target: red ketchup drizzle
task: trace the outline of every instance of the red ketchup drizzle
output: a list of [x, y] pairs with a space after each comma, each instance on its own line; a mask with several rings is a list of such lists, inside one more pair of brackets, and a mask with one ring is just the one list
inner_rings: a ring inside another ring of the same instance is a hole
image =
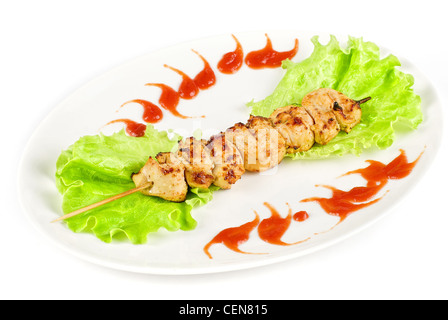
[[266, 219], [262, 220], [258, 227], [258, 232], [260, 239], [271, 244], [277, 245], [281, 245], [285, 246], [297, 244], [307, 240], [303, 240], [298, 242], [292, 243], [286, 243], [281, 240], [282, 237], [288, 229], [290, 225], [292, 216], [292, 211], [290, 207], [288, 214], [286, 218], [282, 218], [279, 214], [277, 210], [268, 203], [265, 202], [264, 204], [271, 212], [271, 217]]
[[130, 103], [137, 103], [141, 105], [144, 109], [143, 117], [142, 117], [145, 122], [150, 123], [156, 123], [162, 120], [163, 116], [162, 110], [159, 107], [152, 103], [148, 101], [139, 99], [135, 99], [135, 100], [128, 101], [124, 103], [121, 107], [122, 107]]
[[220, 61], [219, 61], [217, 66], [219, 71], [222, 73], [227, 74], [231, 74], [235, 73], [240, 69], [243, 64], [243, 60], [244, 54], [243, 49], [240, 43], [237, 38], [233, 35], [232, 36], [235, 41], [237, 45], [235, 51], [224, 54]]
[[191, 99], [195, 97], [199, 92], [199, 89], [194, 80], [192, 79], [182, 71], [172, 67], [165, 64], [164, 66], [174, 71], [180, 75], [181, 75], [183, 80], [182, 81], [178, 89], [178, 93], [181, 99]]
[[196, 75], [194, 79], [194, 83], [196, 84], [199, 89], [204, 90], [209, 88], [215, 84], [216, 82], [216, 77], [214, 72], [210, 65], [205, 58], [196, 51], [192, 50], [195, 53], [200, 57], [204, 64], [204, 66], [203, 70]]
[[124, 123], [126, 126], [126, 133], [130, 136], [137, 137], [141, 137], [145, 135], [146, 127], [146, 125], [144, 124], [139, 123], [129, 119], [119, 119], [108, 122], [106, 125], [108, 125], [114, 123]]
[[324, 211], [331, 215], [338, 216], [340, 219], [339, 223], [343, 221], [347, 216], [356, 211], [379, 201], [381, 197], [366, 203], [382, 190], [389, 180], [405, 178], [410, 174], [423, 153], [413, 162], [409, 163], [404, 150], [400, 150], [400, 155], [387, 165], [377, 161], [371, 160], [366, 161], [371, 164], [368, 167], [348, 172], [344, 175], [356, 174], [360, 174], [367, 182], [366, 186], [359, 187], [355, 187], [348, 191], [343, 191], [330, 186], [322, 186], [332, 190], [332, 198], [321, 198], [315, 197], [302, 200], [302, 202], [318, 202]]
[[[338, 224], [342, 222], [348, 215], [360, 209], [368, 206], [379, 201], [382, 197], [369, 201], [381, 191], [389, 180], [403, 179], [410, 174], [423, 154], [423, 151], [415, 161], [409, 162], [404, 150], [400, 150], [400, 155], [387, 165], [377, 161], [371, 160], [366, 161], [370, 164], [368, 167], [348, 172], [343, 175], [360, 174], [367, 182], [366, 186], [355, 187], [348, 191], [339, 190], [331, 186], [321, 186], [332, 190], [332, 198], [321, 198], [315, 197], [302, 200], [301, 202], [318, 202], [323, 209], [329, 214], [340, 217]], [[300, 222], [307, 220], [310, 215], [305, 211], [296, 212], [292, 217], [292, 211], [290, 207], [287, 217], [282, 218], [276, 209], [266, 202], [264, 204], [271, 212], [271, 217], [264, 219], [260, 222], [259, 215], [255, 212], [256, 218], [252, 221], [237, 227], [225, 229], [216, 235], [204, 248], [204, 252], [211, 258], [209, 251], [210, 246], [217, 243], [222, 243], [235, 252], [248, 254], [237, 247], [243, 243], [248, 241], [250, 232], [258, 226], [258, 234], [260, 239], [271, 244], [287, 246], [302, 243], [310, 239], [310, 237], [300, 241], [292, 243], [285, 243], [281, 239], [290, 226], [291, 218]]]
[[296, 212], [293, 216], [293, 219], [298, 222], [302, 222], [308, 219], [309, 218], [309, 214], [305, 211], [298, 211], [300, 212]]
[[161, 96], [160, 94], [159, 102], [162, 107], [170, 112], [175, 116], [182, 118], [188, 118], [188, 117], [181, 114], [177, 111], [177, 107], [180, 99], [179, 93], [172, 88], [167, 85], [160, 83], [148, 83], [145, 85], [150, 86], [154, 86], [159, 87], [162, 91]]
[[272, 46], [272, 42], [266, 33], [267, 42], [265, 48], [255, 51], [248, 53], [245, 59], [245, 63], [251, 68], [255, 69], [270, 68], [276, 68], [281, 66], [283, 60], [290, 59], [294, 57], [298, 51], [299, 47], [299, 43], [298, 39], [295, 39], [295, 45], [293, 49], [289, 51], [281, 52], [275, 51]]
[[248, 241], [250, 232], [258, 226], [260, 220], [259, 215], [255, 212], [256, 217], [253, 221], [249, 222], [238, 227], [233, 227], [225, 229], [220, 232], [204, 247], [204, 251], [211, 260], [212, 257], [208, 250], [213, 244], [222, 243], [228, 248], [234, 251], [239, 253], [250, 254], [255, 254], [253, 253], [244, 252], [239, 249], [239, 245], [240, 245]]

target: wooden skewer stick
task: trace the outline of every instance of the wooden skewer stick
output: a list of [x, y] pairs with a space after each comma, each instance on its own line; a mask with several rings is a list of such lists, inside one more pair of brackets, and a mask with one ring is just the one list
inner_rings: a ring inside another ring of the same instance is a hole
[[370, 100], [371, 100], [371, 97], [368, 97], [358, 101], [356, 102], [360, 104], [361, 104], [365, 103]]
[[[368, 98], [360, 99], [362, 100], [355, 101], [358, 105], [359, 106], [364, 103], [365, 103], [373, 98], [369, 97], [366, 97]], [[338, 103], [336, 100], [333, 105], [333, 110], [335, 110], [342, 111], [343, 109]]]
[[153, 182], [150, 182], [122, 193], [98, 202], [77, 210], [62, 216], [50, 222], [52, 222], [52, 223], [66, 219], [82, 213], [100, 206], [118, 199], [139, 191], [144, 189], [149, 188], [153, 185]]

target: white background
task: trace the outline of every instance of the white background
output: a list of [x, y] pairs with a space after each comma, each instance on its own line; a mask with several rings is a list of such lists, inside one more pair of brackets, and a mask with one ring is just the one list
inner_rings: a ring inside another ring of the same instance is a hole
[[343, 1], [263, 1], [232, 0], [222, 1], [53, 1], [0, 1], [0, 73], [2, 172], [0, 214], [0, 299], [448, 299], [448, 213], [446, 202], [448, 149], [446, 139], [431, 168], [423, 179], [392, 213], [362, 232], [332, 247], [294, 260], [255, 269], [208, 275], [174, 276], [145, 275], [112, 270], [80, 260], [48, 242], [28, 221], [19, 204], [16, 191], [17, 167], [24, 146], [39, 122], [65, 97], [89, 80], [128, 60], [166, 46], [207, 36], [257, 30], [293, 29], [359, 36], [385, 47], [416, 65], [434, 83], [445, 106], [447, 102], [448, 47], [446, 37], [448, 26], [444, 1]]

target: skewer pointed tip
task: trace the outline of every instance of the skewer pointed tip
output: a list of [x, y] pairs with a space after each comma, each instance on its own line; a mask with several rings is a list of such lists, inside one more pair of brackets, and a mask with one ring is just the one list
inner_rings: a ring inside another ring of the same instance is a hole
[[367, 98], [362, 99], [358, 101], [357, 100], [358, 104], [362, 104], [367, 102], [368, 101], [372, 99], [371, 97], [367, 97]]

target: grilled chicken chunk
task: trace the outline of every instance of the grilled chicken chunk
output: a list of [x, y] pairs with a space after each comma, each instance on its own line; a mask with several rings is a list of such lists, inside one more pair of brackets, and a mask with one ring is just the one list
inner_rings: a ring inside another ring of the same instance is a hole
[[223, 189], [228, 189], [239, 180], [245, 171], [243, 158], [235, 145], [227, 139], [225, 133], [221, 133], [214, 136], [208, 141], [207, 147], [210, 151], [211, 158], [214, 164], [213, 172], [214, 180], [213, 184]]
[[205, 140], [199, 140], [192, 137], [187, 138], [187, 139], [179, 141], [177, 154], [185, 167], [185, 177], [189, 186], [193, 188], [209, 188], [215, 179], [213, 173], [214, 164], [210, 156], [209, 151], [205, 146], [206, 142]]
[[344, 131], [348, 133], [355, 126], [360, 122], [362, 113], [360, 106], [360, 104], [366, 101], [370, 100], [370, 98], [365, 99], [360, 101], [356, 101], [335, 90], [331, 89], [319, 89], [318, 93], [322, 95], [327, 94], [331, 98], [333, 105], [333, 110], [340, 127]]
[[236, 146], [242, 156], [245, 170], [254, 171], [252, 165], [257, 164], [257, 145], [257, 139], [247, 127], [242, 123], [236, 123], [235, 125], [229, 128], [225, 132], [225, 136], [230, 142]]
[[149, 182], [153, 183], [152, 187], [140, 191], [146, 195], [159, 197], [174, 202], [181, 202], [185, 200], [188, 190], [188, 186], [185, 180], [185, 167], [174, 154], [166, 152], [167, 153], [159, 153], [154, 160], [151, 156], [146, 163], [137, 174], [132, 174], [132, 179], [137, 187], [138, 187]]
[[256, 138], [257, 142], [257, 163], [253, 166], [253, 171], [265, 171], [279, 164], [283, 159], [286, 153], [286, 145], [285, 140], [281, 134], [274, 128], [270, 119], [264, 117], [251, 115], [246, 125]]
[[314, 121], [304, 108], [299, 106], [289, 105], [275, 110], [270, 117], [274, 127], [284, 138], [287, 147], [286, 152], [291, 153], [301, 152], [309, 150], [313, 145], [315, 141], [314, 133], [311, 128], [314, 123]]
[[269, 118], [251, 116], [247, 124], [238, 123], [226, 130], [225, 134], [227, 139], [234, 143], [243, 157], [245, 170], [255, 172], [259, 172], [267, 170], [275, 166], [281, 162], [286, 152], [286, 148], [284, 138], [273, 128]]
[[302, 101], [302, 105], [309, 114], [314, 119], [314, 124], [311, 128], [315, 136], [315, 142], [324, 145], [333, 139], [340, 131], [340, 127], [335, 114], [333, 111], [333, 106], [334, 102], [326, 92], [322, 93], [320, 89], [307, 94]]

